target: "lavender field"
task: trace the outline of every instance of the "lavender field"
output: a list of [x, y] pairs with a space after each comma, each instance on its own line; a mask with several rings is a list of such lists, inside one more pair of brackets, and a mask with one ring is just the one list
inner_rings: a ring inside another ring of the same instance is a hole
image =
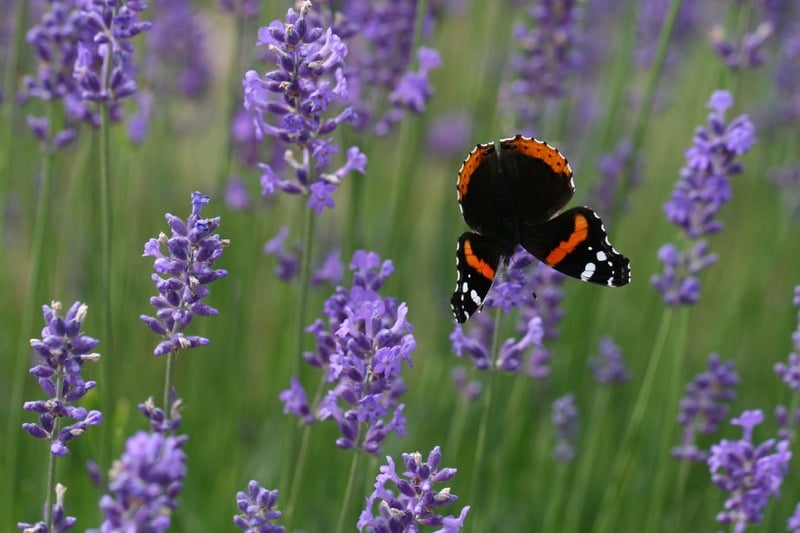
[[[682, 2], [678, 0], [481, 0], [375, 1], [0, 0], [0, 239], [0, 531], [502, 532], [800, 532], [800, 171], [800, 4], [793, 0]], [[449, 306], [456, 282], [456, 242], [468, 228], [459, 211], [456, 184], [462, 163], [475, 146], [519, 135], [545, 140], [568, 159], [576, 191], [568, 207], [589, 205], [600, 215], [613, 247], [630, 259], [631, 283], [611, 288], [563, 276], [519, 247], [501, 266], [480, 312], [458, 325]]]

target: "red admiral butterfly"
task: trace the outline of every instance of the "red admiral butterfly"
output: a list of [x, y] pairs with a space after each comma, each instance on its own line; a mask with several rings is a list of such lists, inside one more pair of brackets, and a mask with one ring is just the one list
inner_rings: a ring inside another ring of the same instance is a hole
[[617, 252], [609, 242], [605, 229], [598, 215], [588, 207], [576, 207], [558, 214], [574, 194], [572, 170], [565, 157], [555, 148], [538, 140], [517, 135], [513, 138], [501, 139], [498, 147], [491, 143], [477, 145], [467, 157], [459, 172], [457, 184], [459, 206], [464, 220], [475, 232], [465, 232], [459, 237], [457, 251], [457, 284], [450, 302], [455, 318], [461, 324], [479, 310], [493, 282], [501, 259], [506, 263], [519, 244], [543, 263], [569, 276], [582, 280], [614, 287], [626, 285], [630, 280], [629, 259]]

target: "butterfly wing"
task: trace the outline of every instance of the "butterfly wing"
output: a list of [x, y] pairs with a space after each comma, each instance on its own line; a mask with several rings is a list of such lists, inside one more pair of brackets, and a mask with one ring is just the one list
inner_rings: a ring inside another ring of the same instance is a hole
[[568, 210], [541, 225], [534, 231], [527, 232], [522, 235], [522, 246], [538, 259], [549, 266], [567, 275], [581, 280], [613, 287], [622, 286], [630, 282], [630, 264], [629, 259], [616, 251], [609, 241], [600, 217], [592, 209], [585, 207], [577, 207]]
[[464, 161], [458, 175], [457, 188], [459, 206], [463, 217], [468, 226], [478, 233], [485, 234], [495, 234], [498, 214], [496, 201], [499, 176], [499, 165], [494, 143], [477, 144]]
[[463, 323], [480, 308], [493, 283], [500, 260], [501, 255], [498, 243], [495, 238], [484, 236], [471, 232], [466, 232], [459, 237], [457, 249], [457, 284], [451, 300], [451, 307], [455, 318], [459, 323]]

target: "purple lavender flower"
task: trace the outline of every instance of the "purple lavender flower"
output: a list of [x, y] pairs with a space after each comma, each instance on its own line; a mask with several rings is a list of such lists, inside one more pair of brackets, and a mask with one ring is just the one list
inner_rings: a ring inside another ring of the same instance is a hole
[[793, 515], [788, 519], [787, 524], [787, 530], [793, 533], [800, 533], [800, 504], [799, 502], [795, 509]]
[[800, 284], [794, 287], [794, 293], [793, 304], [798, 308], [797, 317], [797, 326], [792, 335], [793, 346], [795, 351], [789, 354], [787, 363], [777, 363], [774, 368], [777, 375], [781, 379], [795, 392], [800, 392], [800, 295]]
[[[71, 306], [64, 317], [60, 316], [62, 307], [60, 302], [54, 302], [49, 306], [42, 306], [46, 325], [42, 331], [42, 339], [31, 339], [31, 347], [44, 360], [30, 369], [30, 373], [37, 377], [41, 388], [49, 400], [25, 402], [23, 409], [36, 412], [39, 416], [39, 424], [25, 423], [21, 426], [32, 436], [50, 441], [50, 453], [55, 456], [65, 456], [68, 452], [67, 443], [85, 432], [87, 428], [102, 423], [102, 414], [96, 410], [89, 411], [74, 404], [96, 386], [96, 381], [84, 381], [81, 373], [84, 362], [98, 362], [100, 355], [91, 351], [98, 345], [99, 341], [83, 334], [81, 330], [87, 313], [87, 306], [77, 301]], [[75, 419], [74, 424], [59, 428], [60, 419]]]
[[594, 206], [598, 211], [604, 213], [604, 220], [608, 223], [611, 214], [616, 211], [619, 195], [625, 195], [627, 191], [620, 190], [622, 179], [628, 170], [628, 165], [632, 167], [627, 184], [628, 187], [635, 187], [641, 180], [642, 159], [632, 152], [632, 143], [630, 138], [622, 138], [617, 144], [613, 152], [603, 155], [598, 162], [600, 177], [593, 191]]
[[77, 523], [77, 518], [71, 516], [67, 516], [64, 506], [64, 498], [67, 488], [59, 483], [55, 486], [56, 500], [52, 507], [52, 524], [49, 530], [45, 521], [41, 521], [34, 524], [21, 522], [17, 524], [18, 528], [24, 533], [45, 533], [49, 531], [56, 533], [61, 533], [70, 530]]
[[569, 77], [580, 66], [582, 59], [579, 49], [579, 37], [575, 29], [582, 15], [582, 7], [574, 0], [539, 0], [530, 4], [527, 14], [530, 19], [527, 24], [517, 23], [513, 29], [513, 37], [520, 50], [511, 57], [511, 66], [517, 76], [511, 83], [500, 90], [506, 95], [501, 99], [511, 107], [507, 111], [517, 118], [518, 124], [529, 125], [537, 122], [546, 99], [560, 98], [564, 95]]
[[82, 3], [79, 15], [79, 24], [82, 32], [74, 65], [73, 74], [81, 91], [81, 98], [86, 101], [108, 103], [110, 121], [117, 121], [122, 119], [121, 101], [135, 93], [138, 88], [135, 80], [136, 68], [134, 61], [134, 46], [129, 40], [140, 33], [150, 29], [152, 23], [139, 20], [139, 14], [148, 7], [142, 0], [97, 0]]
[[589, 365], [595, 379], [599, 383], [604, 385], [615, 384], [621, 384], [627, 382], [630, 377], [630, 372], [623, 358], [621, 349], [610, 337], [603, 337], [599, 343], [599, 352], [594, 358], [589, 361]]
[[573, 393], [569, 393], [553, 401], [552, 409], [551, 420], [554, 427], [556, 442], [553, 452], [554, 459], [563, 462], [569, 462], [573, 460], [576, 454], [575, 442], [577, 438], [579, 426], [578, 410], [575, 401], [575, 397]]
[[398, 399], [406, 390], [400, 375], [403, 363], [412, 365], [411, 354], [416, 347], [412, 326], [406, 319], [408, 310], [405, 303], [398, 304], [395, 299], [380, 296], [378, 292], [393, 269], [391, 261], [382, 261], [377, 254], [360, 250], [355, 252], [349, 266], [354, 275], [352, 288], [339, 287], [323, 306], [328, 324], [319, 319], [306, 330], [316, 336], [317, 352], [304, 354], [305, 359], [314, 367], [326, 369], [326, 380], [334, 386], [314, 409], [308, 406], [306, 392], [296, 379], [291, 388], [281, 393], [280, 398], [285, 404], [285, 411], [302, 417], [307, 424], [315, 420], [336, 420], [342, 434], [336, 443], [342, 449], [357, 448], [372, 454], [379, 454], [381, 441], [392, 431], [403, 437], [405, 432], [404, 404], [398, 404]]
[[699, 272], [716, 261], [716, 256], [708, 252], [706, 243], [700, 237], [722, 230], [722, 223], [715, 218], [721, 207], [730, 200], [732, 195], [729, 177], [742, 172], [743, 166], [735, 161], [736, 156], [746, 153], [755, 141], [754, 127], [745, 114], [725, 124], [725, 113], [733, 104], [733, 97], [728, 91], [714, 91], [707, 106], [711, 109], [708, 128], [698, 127], [695, 132], [694, 143], [686, 152], [687, 165], [680, 171], [680, 178], [673, 191], [671, 200], [663, 206], [668, 220], [678, 226], [691, 241], [688, 250], [681, 250], [670, 244], [663, 246], [659, 252], [659, 257], [664, 265], [664, 274], [652, 276], [651, 283], [661, 295], [668, 306], [695, 304], [699, 296], [700, 285], [697, 276]]
[[[364, 0], [353, 0], [339, 4], [338, 11], [332, 13], [334, 30], [348, 45], [350, 55], [344, 72], [348, 85], [349, 101], [358, 114], [354, 125], [362, 131], [370, 129], [378, 135], [386, 135], [410, 112], [418, 115], [424, 111], [434, 92], [429, 81], [429, 72], [440, 66], [441, 62], [438, 51], [422, 45], [414, 49], [415, 27], [419, 17], [420, 3], [413, 0], [378, 1]], [[422, 15], [421, 39], [425, 41], [431, 38], [433, 23], [432, 13], [429, 7]], [[412, 69], [416, 55], [417, 70]]]
[[145, 402], [138, 405], [139, 410], [149, 421], [150, 430], [152, 433], [173, 434], [177, 432], [181, 426], [182, 420], [181, 410], [183, 405], [181, 399], [177, 397], [176, 390], [173, 388], [171, 392], [171, 403], [168, 417], [162, 408], [157, 407], [152, 396], [148, 398]]
[[753, 69], [763, 64], [767, 59], [763, 48], [766, 41], [773, 33], [773, 28], [771, 23], [767, 21], [762, 21], [753, 32], [745, 33], [741, 38], [741, 42], [737, 43], [726, 37], [725, 29], [718, 25], [711, 30], [710, 37], [712, 46], [717, 55], [733, 70], [744, 70]]
[[476, 380], [469, 381], [466, 369], [462, 366], [454, 366], [451, 372], [451, 375], [455, 388], [461, 399], [467, 402], [473, 401], [479, 397], [482, 391], [483, 387], [481, 382]]
[[[646, 69], [651, 67], [657, 50], [658, 39], [654, 38], [661, 32], [670, 7], [670, 0], [644, 0], [638, 3], [637, 18], [637, 42], [633, 52], [637, 63], [640, 68]], [[674, 44], [686, 43], [688, 36], [694, 32], [701, 23], [700, 10], [698, 4], [691, 2], [682, 2], [679, 8], [677, 19], [670, 44], [670, 53], [667, 57], [667, 65], [674, 64], [673, 58], [680, 55], [681, 50], [675, 50]]]
[[672, 456], [685, 461], [705, 461], [708, 457], [708, 453], [700, 449], [695, 442], [697, 433], [711, 434], [717, 431], [720, 423], [727, 418], [730, 403], [736, 396], [735, 390], [740, 382], [732, 361], [722, 362], [717, 354], [712, 354], [708, 360], [708, 371], [699, 374], [687, 385], [685, 396], [681, 399], [678, 423], [684, 428], [681, 445], [672, 449]]
[[341, 123], [355, 121], [356, 114], [352, 107], [346, 107], [338, 113], [333, 113], [335, 103], [348, 102], [348, 84], [343, 73], [344, 59], [349, 49], [330, 28], [326, 31], [307, 18], [312, 4], [306, 0], [301, 4], [299, 12], [289, 8], [285, 23], [277, 20], [260, 29], [258, 44], [266, 46], [270, 54], [274, 55], [277, 68], [261, 76], [254, 70], [246, 72], [243, 82], [245, 109], [251, 114], [258, 137], [269, 136], [298, 149], [301, 156], [299, 160], [291, 149], [286, 151], [284, 160], [294, 172], [295, 181], [280, 178], [270, 165], [262, 163], [262, 195], [267, 196], [279, 191], [309, 196], [308, 207], [318, 212], [333, 205], [331, 194], [346, 174], [353, 171], [364, 172], [366, 158], [355, 145], [347, 150], [347, 162], [337, 170], [330, 171], [332, 155], [340, 150], [328, 137]]
[[800, 115], [800, 33], [794, 31], [781, 40], [774, 77], [777, 94], [775, 100], [777, 118], [779, 122], [792, 124]]
[[736, 441], [723, 439], [719, 444], [712, 446], [708, 463], [713, 483], [729, 494], [724, 505], [724, 511], [718, 513], [716, 518], [718, 522], [732, 525], [732, 532], [742, 533], [748, 524], [761, 522], [764, 510], [772, 495], [778, 495], [781, 484], [788, 471], [788, 463], [792, 455], [788, 441], [771, 439], [759, 444], [754, 443], [752, 436], [753, 428], [761, 423], [765, 417], [761, 410], [743, 411], [741, 416], [733, 419], [732, 423], [743, 427], [743, 439]]
[[274, 525], [271, 522], [280, 518], [282, 513], [274, 508], [278, 498], [278, 491], [264, 489], [253, 479], [248, 484], [248, 492], [238, 492], [236, 496], [237, 506], [242, 514], [235, 515], [233, 521], [236, 526], [249, 533], [284, 533], [285, 527]]
[[209, 85], [211, 73], [210, 61], [208, 57], [204, 31], [200, 24], [196, 9], [190, 0], [171, 0], [167, 2], [155, 2], [152, 30], [147, 33], [147, 56], [144, 62], [144, 74], [150, 85], [160, 93], [180, 94], [189, 98], [195, 98], [204, 94]]
[[[417, 531], [419, 526], [443, 526], [436, 532], [443, 533], [454, 533], [461, 530], [470, 506], [463, 507], [458, 517], [438, 515], [435, 508], [456, 502], [458, 497], [451, 493], [449, 486], [438, 491], [434, 487], [435, 483], [447, 482], [454, 477], [457, 471], [453, 468], [440, 468], [441, 456], [440, 446], [435, 446], [424, 463], [420, 452], [401, 454], [407, 470], [401, 474], [396, 473], [394, 460], [387, 455], [387, 465], [380, 467], [380, 473], [376, 478], [375, 489], [369, 497], [357, 523], [358, 530], [373, 533], [386, 533], [404, 531]], [[378, 514], [374, 515], [374, 506], [378, 501]], [[394, 490], [387, 484], [394, 484]]]
[[[152, 238], [145, 245], [143, 256], [155, 257], [153, 280], [160, 295], [150, 298], [151, 305], [157, 309], [155, 317], [144, 315], [139, 316], [150, 329], [164, 339], [154, 350], [154, 355], [162, 355], [166, 353], [208, 344], [210, 340], [199, 336], [187, 336], [182, 333], [195, 316], [216, 316], [218, 310], [202, 302], [210, 294], [207, 285], [228, 275], [226, 270], [212, 268], [214, 263], [221, 255], [229, 241], [214, 233], [220, 225], [220, 217], [210, 218], [201, 218], [202, 209], [209, 202], [210, 198], [195, 191], [192, 195], [192, 211], [186, 221], [168, 213], [166, 219], [172, 231], [171, 238], [162, 232], [157, 239]], [[162, 254], [162, 245], [166, 248], [169, 255]]]
[[473, 317], [468, 325], [456, 324], [450, 338], [454, 353], [459, 357], [468, 355], [479, 370], [498, 368], [505, 371], [522, 373], [539, 379], [549, 376], [548, 364], [550, 355], [542, 342], [557, 338], [557, 326], [563, 316], [559, 306], [564, 293], [558, 285], [564, 280], [563, 275], [539, 263], [527, 252], [520, 248], [509, 260], [505, 278], [494, 284], [485, 301], [485, 306], [500, 308], [505, 315], [518, 308], [517, 329], [518, 337], [508, 338], [503, 342], [495, 360], [490, 360], [490, 350], [494, 329], [494, 320], [491, 313], [480, 313]]
[[62, 102], [66, 116], [62, 130], [53, 131], [48, 118], [28, 116], [28, 123], [36, 136], [50, 147], [57, 149], [65, 146], [75, 139], [79, 122], [85, 122], [96, 128], [100, 122], [99, 114], [81, 99], [81, 91], [73, 75], [73, 70], [78, 54], [78, 44], [81, 34], [78, 11], [72, 0], [51, 0], [42, 15], [41, 22], [33, 26], [27, 33], [26, 38], [33, 48], [37, 61], [37, 75], [26, 75], [23, 80], [23, 87], [19, 94], [19, 103], [24, 103], [32, 99], [38, 99], [47, 102]]
[[287, 282], [295, 279], [299, 271], [300, 263], [300, 251], [299, 247], [295, 246], [287, 250], [285, 242], [289, 234], [289, 228], [283, 225], [279, 230], [277, 234], [266, 242], [263, 247], [263, 253], [266, 255], [274, 255], [278, 262], [275, 268], [275, 275], [280, 279]]
[[114, 464], [109, 474], [108, 493], [101, 498], [100, 506], [105, 518], [100, 528], [89, 532], [96, 533], [118, 531], [146, 531], [159, 533], [167, 530], [171, 524], [171, 512], [177, 508], [177, 498], [183, 487], [183, 480], [186, 474], [186, 455], [183, 448], [187, 439], [185, 435], [176, 436], [140, 431], [127, 440], [125, 453]]

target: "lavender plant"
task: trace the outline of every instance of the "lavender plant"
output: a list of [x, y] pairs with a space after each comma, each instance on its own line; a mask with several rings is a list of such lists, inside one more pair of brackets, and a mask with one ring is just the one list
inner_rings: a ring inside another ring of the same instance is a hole
[[782, 483], [788, 472], [788, 463], [792, 456], [788, 441], [771, 439], [759, 444], [753, 440], [753, 429], [763, 422], [764, 416], [762, 410], [745, 411], [737, 418], [731, 419], [733, 424], [742, 427], [743, 437], [739, 440], [731, 440], [723, 439], [719, 444], [712, 446], [708, 462], [713, 483], [728, 494], [724, 506], [724, 510], [717, 514], [717, 522], [731, 525], [731, 531], [738, 533], [744, 532], [748, 524], [761, 523], [763, 514], [771, 496], [777, 496]]
[[599, 342], [599, 352], [596, 356], [589, 360], [589, 366], [596, 382], [603, 385], [620, 384], [627, 382], [630, 378], [630, 372], [623, 358], [621, 347], [614, 342], [610, 337], [602, 337]]
[[150, 303], [156, 310], [156, 316], [141, 315], [140, 319], [155, 333], [164, 338], [153, 351], [156, 356], [208, 344], [208, 338], [183, 333], [195, 316], [216, 316], [219, 310], [203, 302], [210, 292], [207, 286], [219, 279], [227, 277], [227, 271], [223, 269], [213, 269], [214, 265], [230, 242], [215, 233], [220, 224], [220, 217], [202, 218], [202, 210], [211, 198], [195, 191], [191, 196], [192, 211], [185, 221], [171, 214], [166, 214], [167, 222], [172, 232], [170, 238], [162, 232], [157, 239], [152, 237], [145, 245], [143, 257], [154, 257], [155, 273], [151, 276], [160, 295], [151, 298]]
[[294, 181], [280, 178], [268, 163], [260, 163], [263, 173], [261, 179], [263, 196], [270, 196], [279, 190], [291, 194], [301, 194], [308, 197], [307, 207], [318, 213], [334, 205], [331, 195], [347, 174], [353, 171], [364, 172], [366, 158], [356, 146], [347, 149], [347, 163], [335, 170], [331, 170], [331, 158], [340, 148], [328, 137], [341, 123], [354, 121], [357, 115], [352, 107], [346, 107], [334, 114], [335, 104], [348, 102], [347, 84], [343, 73], [344, 59], [348, 51], [347, 47], [333, 31], [314, 25], [308, 17], [312, 2], [303, 1], [298, 12], [290, 8], [285, 22], [275, 20], [259, 30], [258, 44], [267, 47], [268, 52], [274, 56], [277, 68], [262, 76], [253, 70], [246, 72], [243, 82], [245, 109], [251, 114], [258, 137], [269, 136], [289, 145], [284, 157], [285, 162], [294, 172]]
[[[408, 113], [421, 114], [434, 94], [429, 78], [430, 72], [440, 66], [441, 62], [438, 50], [425, 46], [415, 46], [415, 40], [426, 41], [431, 38], [434, 22], [430, 7], [426, 6], [420, 17], [421, 4], [412, 0], [388, 1], [355, 0], [340, 4], [333, 14], [333, 30], [348, 44], [351, 54], [344, 72], [348, 84], [350, 103], [357, 112], [356, 127], [362, 131], [370, 130], [379, 135], [387, 135]], [[417, 31], [414, 26], [421, 20], [421, 28]], [[417, 70], [412, 69], [416, 55]]]
[[[452, 493], [449, 487], [437, 490], [433, 484], [446, 482], [453, 478], [458, 470], [440, 467], [441, 451], [439, 446], [435, 446], [425, 461], [419, 452], [401, 454], [407, 470], [401, 474], [397, 472], [392, 457], [386, 456], [387, 464], [380, 467], [380, 473], [376, 478], [373, 492], [368, 498], [357, 524], [358, 530], [373, 533], [387, 533], [401, 531], [419, 531], [420, 526], [441, 526], [437, 533], [454, 533], [460, 531], [464, 524], [470, 506], [464, 506], [457, 517], [451, 515], [445, 516], [437, 513], [437, 508], [453, 503], [459, 499]], [[378, 504], [377, 515], [374, 508]], [[389, 484], [394, 485], [394, 490]]]
[[680, 412], [677, 422], [683, 427], [682, 440], [680, 445], [672, 449], [672, 455], [676, 458], [687, 461], [705, 461], [709, 456], [708, 452], [701, 449], [696, 443], [697, 433], [712, 434], [718, 430], [719, 424], [726, 419], [730, 408], [729, 405], [736, 396], [736, 389], [740, 381], [732, 361], [723, 362], [717, 354], [711, 354], [708, 360], [708, 370], [697, 375], [686, 387], [686, 393], [680, 402]]
[[527, 9], [525, 23], [517, 22], [513, 29], [513, 37], [519, 49], [511, 56], [511, 65], [516, 77], [501, 89], [501, 101], [507, 105], [506, 112], [515, 118], [515, 123], [528, 128], [538, 123], [547, 101], [563, 97], [570, 77], [581, 64], [582, 60], [579, 44], [580, 36], [576, 30], [584, 9], [573, 0], [539, 0], [530, 3]]
[[[84, 433], [88, 428], [102, 423], [102, 412], [95, 410], [88, 410], [75, 404], [98, 384], [94, 381], [82, 378], [83, 363], [99, 361], [100, 355], [91, 351], [98, 345], [100, 341], [84, 334], [82, 330], [88, 309], [86, 305], [76, 301], [63, 316], [61, 302], [54, 302], [49, 306], [43, 306], [45, 324], [41, 339], [31, 339], [31, 346], [41, 358], [40, 362], [30, 369], [30, 374], [37, 378], [40, 387], [48, 399], [25, 402], [23, 409], [37, 413], [39, 417], [39, 423], [24, 423], [21, 427], [33, 437], [45, 440], [50, 444], [47, 490], [43, 521], [35, 524], [20, 523], [20, 530], [55, 531], [67, 531], [75, 522], [75, 518], [66, 516], [63, 505], [64, 488], [60, 489], [55, 485], [56, 469], [55, 458], [64, 456], [69, 452], [67, 444]], [[62, 427], [62, 422], [70, 419], [76, 422]], [[51, 505], [53, 495], [57, 496], [56, 503]]]
[[673, 191], [671, 200], [663, 206], [668, 220], [680, 228], [687, 239], [687, 246], [682, 248], [670, 243], [663, 245], [657, 254], [664, 267], [663, 273], [651, 276], [651, 283], [668, 306], [692, 305], [698, 301], [700, 292], [699, 273], [717, 260], [716, 255], [709, 252], [707, 241], [701, 237], [721, 231], [723, 224], [716, 217], [722, 206], [730, 201], [732, 195], [730, 177], [742, 172], [744, 166], [736, 161], [736, 157], [747, 152], [755, 141], [754, 126], [746, 115], [740, 115], [728, 123], [725, 122], [725, 113], [734, 103], [732, 95], [727, 91], [714, 91], [707, 105], [713, 111], [708, 115], [708, 128], [698, 127], [695, 132], [693, 145], [685, 153], [687, 164], [680, 172], [680, 178]]
[[797, 317], [797, 326], [792, 335], [792, 340], [794, 351], [790, 353], [786, 362], [775, 363], [774, 370], [778, 377], [794, 392], [800, 392], [800, 284], [794, 287], [794, 292], [793, 305], [798, 308]]
[[263, 489], [255, 480], [251, 480], [248, 484], [247, 492], [238, 492], [236, 496], [237, 506], [241, 512], [232, 519], [235, 525], [248, 533], [284, 533], [285, 527], [272, 524], [272, 521], [280, 519], [282, 513], [274, 508], [278, 498], [278, 490]]
[[573, 460], [577, 452], [576, 447], [576, 441], [579, 428], [579, 417], [574, 393], [569, 393], [554, 400], [552, 407], [551, 419], [554, 429], [556, 441], [553, 451], [553, 455], [556, 460], [563, 462], [569, 462]]
[[133, 44], [129, 41], [136, 35], [151, 28], [150, 22], [140, 20], [139, 15], [148, 7], [142, 0], [100, 0], [82, 3], [78, 15], [81, 35], [72, 73], [80, 89], [82, 100], [107, 104], [110, 122], [116, 122], [123, 118], [121, 101], [136, 92], [138, 88], [135, 80], [136, 70]]
[[323, 307], [328, 322], [318, 319], [306, 331], [315, 335], [317, 346], [316, 352], [304, 354], [306, 361], [314, 367], [326, 370], [326, 380], [332, 387], [317, 406], [309, 406], [304, 387], [295, 379], [291, 387], [279, 395], [285, 406], [284, 411], [302, 418], [306, 424], [331, 419], [338, 424], [342, 436], [335, 443], [342, 449], [357, 448], [372, 454], [379, 454], [382, 440], [392, 431], [402, 437], [406, 432], [403, 414], [404, 405], [397, 402], [406, 389], [400, 374], [403, 363], [412, 366], [411, 354], [416, 347], [412, 326], [407, 320], [408, 307], [392, 298], [379, 296], [378, 292], [394, 269], [391, 260], [382, 261], [377, 254], [360, 250], [355, 252], [349, 266], [353, 274], [353, 285], [349, 288], [339, 286]]

